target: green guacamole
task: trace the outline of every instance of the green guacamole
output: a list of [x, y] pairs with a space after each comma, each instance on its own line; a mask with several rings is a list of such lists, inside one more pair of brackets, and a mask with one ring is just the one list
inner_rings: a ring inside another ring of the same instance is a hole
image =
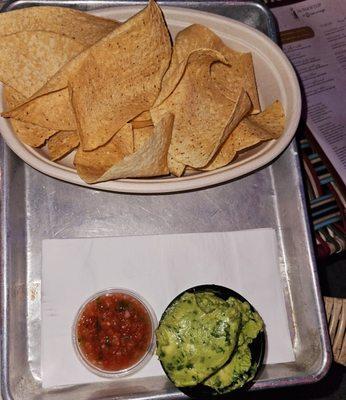
[[229, 362], [211, 376], [203, 383], [222, 393], [228, 392], [243, 386], [247, 382], [252, 379], [257, 369], [257, 365], [252, 363], [250, 350], [249, 346], [263, 328], [263, 322], [258, 313], [252, 312], [248, 303], [246, 302], [243, 303], [233, 298], [231, 298], [226, 301], [232, 306], [239, 307], [241, 308], [241, 324], [237, 346], [235, 351]]
[[164, 316], [156, 333], [158, 346], [157, 353], [165, 370], [171, 379], [178, 387], [193, 386], [203, 381], [219, 368], [226, 363], [235, 348], [241, 320], [239, 308], [233, 308], [225, 301], [210, 293], [197, 294], [185, 293], [181, 298], [171, 306]]
[[165, 313], [156, 332], [157, 338], [157, 354], [167, 374], [177, 387], [193, 386], [202, 383], [222, 393], [230, 391], [242, 386], [255, 375], [257, 367], [252, 361], [249, 345], [263, 328], [263, 323], [259, 315], [251, 310], [249, 304], [230, 298], [226, 301], [209, 292], [200, 293], [186, 293], [177, 300]]

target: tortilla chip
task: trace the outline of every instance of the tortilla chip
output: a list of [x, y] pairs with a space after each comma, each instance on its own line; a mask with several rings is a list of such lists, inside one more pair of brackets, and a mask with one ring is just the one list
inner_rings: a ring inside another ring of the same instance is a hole
[[46, 141], [50, 137], [56, 133], [56, 130], [52, 130], [48, 129], [32, 124], [20, 121], [14, 119], [10, 119], [11, 124], [14, 132], [24, 144], [34, 147], [41, 147]]
[[[152, 135], [154, 130], [154, 126], [148, 126], [146, 127], [133, 129], [134, 137], [134, 151], [136, 151], [140, 149], [144, 144]], [[132, 128], [134, 128], [133, 123], [132, 121]]]
[[210, 75], [210, 66], [216, 61], [227, 63], [225, 59], [219, 52], [208, 49], [200, 49], [191, 53], [188, 58], [184, 73], [175, 89], [167, 99], [158, 107], [152, 109], [151, 113], [154, 123], [159, 120], [164, 113], [169, 112], [173, 113], [175, 117], [171, 144], [169, 152], [173, 158], [183, 164], [198, 168], [202, 168], [210, 161], [230, 132], [237, 126], [239, 122], [250, 110], [251, 103], [245, 91], [240, 91], [236, 102], [223, 95]]
[[0, 14], [0, 36], [8, 35], [24, 31], [47, 31], [59, 34], [75, 40], [85, 46], [90, 46], [114, 30], [120, 24], [115, 21], [95, 16], [76, 10], [64, 7], [54, 7], [41, 6], [27, 8], [6, 12]]
[[[2, 112], [2, 117], [11, 117], [24, 122], [28, 122], [56, 130], [76, 130], [77, 128], [74, 112], [70, 99], [69, 91], [67, 87], [68, 83], [68, 78], [78, 71], [78, 69], [86, 58], [88, 50], [81, 53], [69, 62], [64, 65], [48, 82], [29, 99], [16, 106], [15, 108]], [[54, 112], [49, 111], [54, 110]]]
[[257, 89], [252, 62], [252, 58], [250, 53], [241, 53], [233, 50], [224, 44], [220, 38], [209, 29], [204, 26], [197, 24], [193, 24], [177, 34], [174, 45], [171, 63], [169, 68], [163, 79], [161, 91], [158, 98], [155, 103], [155, 107], [162, 103], [172, 92], [178, 83], [183, 73], [185, 66], [185, 62], [189, 54], [197, 49], [206, 48], [218, 51], [226, 58], [228, 64], [220, 63], [215, 63], [211, 66], [212, 76], [217, 82], [223, 90], [225, 95], [236, 102], [240, 91], [243, 87], [247, 91], [253, 105], [253, 112], [256, 113], [260, 111]]
[[[154, 130], [154, 126], [147, 126], [147, 127], [133, 129], [134, 133], [134, 151], [139, 150], [144, 144], [152, 135]], [[180, 176], [184, 173], [185, 165], [177, 161], [168, 153], [168, 166], [169, 172], [176, 176]], [[131, 123], [133, 128], [134, 128], [134, 119]]]
[[[221, 54], [222, 53], [216, 44], [220, 43], [224, 46], [221, 40], [211, 31], [202, 25], [194, 24], [181, 31], [176, 35], [173, 50], [171, 62], [170, 66], [162, 81], [162, 87], [159, 95], [154, 105], [157, 106], [169, 96], [177, 85], [184, 71], [188, 56], [194, 51], [201, 48], [218, 50]], [[234, 51], [234, 57], [238, 57], [238, 53]], [[230, 53], [233, 52], [229, 48]]]
[[74, 163], [76, 167], [78, 175], [84, 180], [89, 183], [95, 182], [108, 170], [115, 164], [120, 162], [127, 156], [133, 153], [133, 133], [131, 124], [125, 124], [113, 138], [106, 144], [92, 151], [84, 151], [80, 146], [78, 149], [75, 156]]
[[47, 82], [64, 64], [82, 51], [85, 47], [74, 40], [55, 33], [42, 31], [32, 32], [23, 31], [15, 34], [2, 37], [0, 43], [0, 81], [16, 90], [27, 98], [31, 96]]
[[2, 114], [4, 116], [13, 118], [25, 122], [29, 122], [44, 128], [53, 129], [56, 131], [61, 130], [69, 131], [70, 130], [76, 130], [77, 127], [74, 113], [70, 103], [69, 93], [67, 88], [40, 96], [33, 101], [28, 101], [22, 105]]
[[249, 121], [254, 124], [267, 131], [260, 136], [261, 140], [266, 140], [275, 139], [281, 136], [284, 130], [285, 124], [285, 113], [281, 103], [277, 100], [265, 109], [262, 113], [248, 117]]
[[186, 173], [188, 175], [199, 173], [200, 173], [201, 170], [196, 169], [192, 167], [186, 166], [185, 169], [184, 173]]
[[[43, 145], [47, 139], [57, 132], [54, 130], [49, 130], [33, 124], [27, 123], [13, 119], [10, 119], [11, 124], [14, 131], [21, 141], [26, 144], [33, 147], [39, 147]], [[4, 99], [8, 107], [14, 107], [18, 104], [24, 101], [25, 97], [18, 92], [11, 88], [6, 85], [3, 90]]]
[[[32, 101], [40, 96], [49, 94], [56, 91], [63, 89], [67, 89], [69, 80], [74, 74], [76, 74], [86, 58], [88, 57], [89, 48], [88, 48], [82, 52], [70, 61], [65, 64], [65, 65], [34, 94], [30, 100]], [[68, 101], [68, 107], [72, 108], [72, 104]]]
[[133, 121], [146, 121], [151, 120], [151, 115], [149, 110], [145, 110], [147, 111], [144, 111], [132, 120]]
[[235, 100], [239, 88], [243, 88], [248, 94], [252, 103], [252, 107], [251, 114], [258, 114], [261, 110], [258, 95], [251, 53], [243, 53], [235, 60], [234, 60], [231, 68], [220, 63], [214, 64], [211, 68], [211, 74], [225, 95]]
[[242, 135], [244, 124], [245, 120], [241, 121], [237, 128], [231, 133], [229, 137], [221, 147], [207, 166], [199, 170], [208, 171], [212, 171], [216, 169], [220, 168], [228, 164], [236, 157], [237, 153], [235, 149], [234, 142], [230, 139], [234, 134], [237, 135], [237, 129], [239, 129]]
[[59, 160], [68, 154], [73, 150], [78, 147], [79, 143], [79, 139], [78, 135], [76, 131], [60, 131], [48, 139], [47, 146], [48, 148], [49, 158], [53, 161]]
[[255, 73], [253, 61], [251, 53], [246, 53], [241, 56], [241, 61], [244, 74], [243, 82], [244, 84], [244, 88], [248, 94], [252, 103], [252, 107], [251, 114], [257, 114], [261, 112], [261, 107], [259, 99]]
[[[88, 55], [88, 48], [66, 64], [33, 95], [30, 99], [26, 100], [12, 109], [6, 111], [1, 114], [4, 117], [12, 117], [24, 122], [28, 122], [56, 130], [77, 130], [76, 122], [67, 86], [70, 77], [77, 73], [79, 69]], [[47, 112], [47, 110], [54, 110], [54, 112]]]
[[160, 9], [153, 0], [150, 0], [146, 8], [123, 24], [104, 40], [100, 42], [89, 50], [87, 57], [75, 76], [70, 79], [69, 84], [71, 98], [77, 121], [77, 130], [84, 150], [92, 150], [106, 143], [124, 124], [152, 106], [159, 92], [162, 78], [168, 67], [171, 56], [171, 46], [169, 34]]
[[[88, 167], [82, 171], [76, 162], [78, 175], [88, 183], [93, 183], [122, 178], [126, 178], [149, 177], [165, 175], [169, 173], [167, 162], [167, 155], [171, 137], [173, 122], [174, 118], [172, 114], [166, 114], [154, 127], [154, 132], [141, 148], [132, 154], [126, 155], [122, 159], [114, 160], [111, 167], [107, 164], [107, 171], [103, 173], [105, 165], [102, 165], [102, 169], [99, 167], [95, 174], [95, 167], [89, 163]], [[103, 147], [90, 152], [82, 152], [85, 154], [91, 154], [96, 152]], [[99, 163], [100, 158], [98, 156], [95, 161]], [[119, 133], [117, 133], [112, 141], [118, 137]], [[102, 176], [99, 174], [102, 170]]]
[[174, 117], [171, 113], [166, 113], [158, 123], [154, 125], [154, 131], [151, 136], [138, 151], [129, 156], [125, 157], [119, 164], [115, 165], [109, 170], [98, 180], [99, 182], [113, 179], [126, 178], [151, 177], [165, 175], [169, 173], [167, 162], [168, 149], [170, 144]]
[[131, 122], [133, 128], [135, 129], [149, 127], [149, 126], [153, 126], [153, 122], [149, 111], [144, 111], [138, 116], [134, 118]]
[[229, 136], [209, 165], [203, 170], [212, 170], [223, 167], [231, 162], [235, 156], [237, 152], [253, 146], [261, 142], [278, 138], [283, 133], [285, 124], [285, 118], [284, 111], [280, 102], [276, 101], [262, 112], [262, 113], [244, 118], [233, 132]]
[[178, 177], [182, 176], [185, 170], [186, 166], [187, 165], [185, 165], [174, 159], [174, 157], [169, 154], [168, 155], [168, 164], [169, 172], [174, 175]]
[[[130, 19], [91, 48], [84, 51], [65, 65], [27, 102], [20, 105], [15, 109], [3, 112], [2, 116], [15, 118], [19, 120], [58, 130], [73, 130], [77, 128], [73, 110], [68, 92], [66, 88], [75, 75], [75, 84], [86, 84], [77, 91], [75, 85], [71, 82], [71, 90], [79, 109], [87, 106], [90, 102], [83, 98], [83, 93], [92, 96], [87, 90], [95, 90], [84, 81], [91, 73], [93, 78], [98, 68], [106, 68], [106, 74], [98, 78], [99, 90], [103, 87], [104, 92], [97, 92], [103, 98], [103, 102], [94, 101], [93, 106], [96, 111], [101, 111], [112, 114], [111, 119], [117, 120], [117, 124], [112, 124], [107, 116], [99, 119], [104, 122], [102, 139], [93, 131], [91, 135], [97, 143], [106, 142], [122, 125], [149, 108], [154, 101], [158, 93], [162, 77], [169, 64], [171, 48], [169, 36], [159, 8], [154, 2], [150, 2], [148, 6], [138, 14]], [[110, 46], [115, 48], [119, 45], [122, 46], [121, 58], [118, 51], [113, 51], [113, 57], [109, 57]], [[119, 101], [122, 105], [114, 114], [114, 108], [110, 105]], [[140, 75], [140, 79], [129, 89], [136, 73]], [[83, 77], [79, 75], [84, 74], [83, 70], [88, 67], [85, 62], [93, 68]], [[99, 57], [96, 64], [92, 62], [94, 56]], [[98, 126], [99, 120], [95, 121], [95, 116], [89, 115]], [[156, 52], [151, 51], [153, 43], [155, 43]], [[143, 85], [138, 82], [143, 82], [143, 74], [147, 75]], [[122, 79], [119, 79], [119, 74], [122, 68]], [[114, 70], [116, 64], [118, 69], [118, 75]], [[139, 60], [139, 54], [143, 56], [143, 61]], [[124, 100], [128, 100], [131, 104], [125, 104]], [[46, 109], [56, 111], [47, 113]], [[102, 65], [103, 57], [106, 62]], [[61, 90], [60, 94], [53, 93]], [[40, 98], [45, 95], [44, 101]]]
[[64, 130], [77, 130], [76, 122], [67, 86], [69, 77], [76, 73], [78, 69], [82, 64], [88, 53], [88, 48], [79, 54], [60, 68], [60, 70], [45, 83], [30, 99], [26, 99], [19, 104], [1, 114], [4, 117], [9, 117], [14, 118], [20, 121], [26, 122], [57, 131]]
[[[66, 64], [40, 89], [29, 99], [16, 106], [14, 109], [7, 110], [1, 114], [4, 117], [12, 117], [25, 122], [29, 122], [49, 128], [55, 129], [56, 131], [63, 130], [76, 130], [77, 128], [74, 113], [70, 99], [68, 88], [67, 89], [69, 77], [75, 74], [83, 63], [88, 54], [88, 48]], [[54, 110], [54, 112], [45, 112], [48, 110]]]

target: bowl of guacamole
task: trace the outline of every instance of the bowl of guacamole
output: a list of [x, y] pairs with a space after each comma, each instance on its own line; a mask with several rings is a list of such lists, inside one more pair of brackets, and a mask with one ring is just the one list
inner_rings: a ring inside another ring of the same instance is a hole
[[264, 323], [259, 314], [251, 304], [238, 293], [226, 287], [215, 285], [201, 285], [189, 289], [178, 295], [168, 306], [162, 316], [156, 332], [157, 344], [157, 355], [166, 374], [176, 387], [189, 396], [197, 398], [226, 395], [233, 391], [248, 388], [262, 364], [265, 346]]

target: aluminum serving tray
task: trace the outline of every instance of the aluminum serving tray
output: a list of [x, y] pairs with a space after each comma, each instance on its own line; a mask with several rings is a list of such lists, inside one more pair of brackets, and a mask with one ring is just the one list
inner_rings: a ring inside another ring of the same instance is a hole
[[[129, 195], [104, 192], [76, 186], [48, 177], [26, 165], [12, 153], [1, 139], [0, 143], [1, 171], [1, 362], [2, 395], [4, 399], [110, 399], [176, 399], [185, 397], [164, 378], [156, 378], [71, 386], [49, 390], [42, 390], [40, 368], [40, 348], [41, 308], [40, 304], [41, 270], [41, 245], [43, 239], [126, 235], [240, 230], [254, 228], [273, 227], [277, 232], [280, 267], [289, 317], [291, 335], [296, 362], [268, 365], [262, 370], [252, 390], [315, 382], [325, 375], [330, 365], [331, 354], [308, 225], [298, 155], [294, 143], [271, 165], [241, 179], [204, 190], [168, 195]], [[245, 2], [215, 1], [163, 1], [163, 5], [185, 6], [228, 16], [246, 23], [262, 31], [275, 40], [275, 29], [271, 15], [262, 5]], [[19, 0], [4, 4], [3, 11], [38, 4], [70, 5], [83, 10], [127, 4], [144, 4], [137, 1], [31, 1]]]

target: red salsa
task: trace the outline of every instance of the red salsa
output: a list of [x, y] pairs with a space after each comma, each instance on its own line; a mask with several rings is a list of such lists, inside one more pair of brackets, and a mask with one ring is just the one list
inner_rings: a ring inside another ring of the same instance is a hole
[[141, 302], [129, 294], [121, 293], [108, 293], [100, 296], [86, 304], [80, 313], [76, 326], [76, 338], [78, 342], [78, 346], [85, 359], [92, 365], [104, 371], [114, 372], [129, 368], [138, 362], [146, 353], [151, 343], [152, 337], [152, 325], [149, 313]]

